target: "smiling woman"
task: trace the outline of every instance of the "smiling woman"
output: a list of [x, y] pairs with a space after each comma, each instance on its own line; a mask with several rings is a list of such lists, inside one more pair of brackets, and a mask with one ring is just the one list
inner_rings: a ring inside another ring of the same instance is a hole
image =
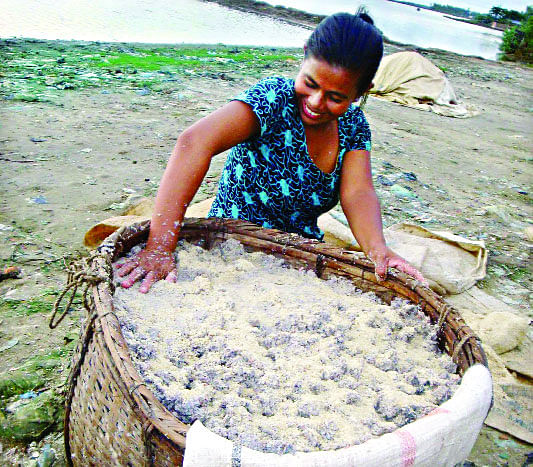
[[306, 125], [323, 125], [333, 122], [347, 111], [352, 102], [356, 101], [358, 97], [358, 75], [342, 67], [328, 64], [325, 60], [311, 56], [304, 62], [295, 82], [295, 90], [302, 119]]
[[360, 12], [355, 15], [341, 13], [328, 17], [320, 23], [307, 42], [302, 67], [295, 81], [279, 77], [265, 79], [238, 96], [234, 100], [184, 131], [178, 140], [163, 177], [155, 204], [149, 238], [145, 249], [120, 266], [123, 287], [130, 287], [138, 280], [143, 279], [140, 291], [147, 292], [155, 281], [165, 279], [175, 282], [177, 273], [173, 254], [186, 209], [201, 184], [213, 156], [231, 148], [219, 184], [217, 195], [209, 213], [209, 217], [243, 219], [262, 226], [321, 240], [324, 234], [317, 226], [318, 216], [331, 209], [340, 201], [353, 233], [364, 251], [376, 263], [376, 275], [381, 279], [385, 277], [389, 267], [395, 267], [423, 281], [421, 274], [385, 245], [379, 203], [373, 186], [370, 165], [370, 131], [362, 110], [352, 104], [368, 90], [383, 53], [382, 37], [367, 14]]

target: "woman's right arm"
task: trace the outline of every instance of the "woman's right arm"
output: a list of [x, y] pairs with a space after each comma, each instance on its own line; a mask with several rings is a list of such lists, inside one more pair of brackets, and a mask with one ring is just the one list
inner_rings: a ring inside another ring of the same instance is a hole
[[212, 157], [258, 134], [260, 130], [259, 121], [250, 106], [240, 101], [232, 101], [220, 109], [203, 118], [182, 133], [178, 139], [163, 175], [157, 195], [151, 222], [149, 238], [145, 249], [127, 261], [120, 267], [119, 276], [124, 278], [120, 285], [127, 288], [132, 286], [137, 280], [144, 279], [139, 290], [144, 293], [148, 292], [153, 283], [162, 279], [175, 280], [176, 273], [173, 252], [177, 244], [179, 232], [187, 207], [196, 193], [207, 172]]

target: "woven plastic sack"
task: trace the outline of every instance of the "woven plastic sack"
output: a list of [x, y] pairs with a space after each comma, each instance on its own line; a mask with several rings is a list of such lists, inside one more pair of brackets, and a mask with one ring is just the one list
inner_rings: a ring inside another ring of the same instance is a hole
[[467, 458], [478, 436], [491, 405], [492, 395], [492, 383], [490, 373], [484, 365], [476, 364], [467, 370], [458, 389], [452, 398], [426, 416], [395, 431], [359, 445], [332, 451], [326, 451], [280, 455], [260, 452], [240, 446], [210, 431], [198, 421], [193, 424], [187, 434], [184, 467], [265, 467], [352, 467], [358, 465], [367, 467], [448, 466], [453, 466]]

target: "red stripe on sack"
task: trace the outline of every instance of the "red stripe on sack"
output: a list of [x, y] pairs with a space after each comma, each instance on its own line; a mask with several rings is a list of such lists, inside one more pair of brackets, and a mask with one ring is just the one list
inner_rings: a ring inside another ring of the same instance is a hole
[[449, 410], [441, 408], [436, 408], [426, 415], [427, 417], [432, 416], [440, 414], [449, 414], [450, 412]]
[[397, 431], [395, 433], [400, 439], [402, 462], [402, 467], [409, 467], [414, 465], [416, 454], [416, 442], [414, 437], [409, 432], [405, 430]]

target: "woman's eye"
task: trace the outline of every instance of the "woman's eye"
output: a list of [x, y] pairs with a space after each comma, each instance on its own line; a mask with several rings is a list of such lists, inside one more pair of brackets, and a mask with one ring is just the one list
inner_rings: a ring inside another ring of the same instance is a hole
[[305, 83], [307, 87], [313, 88], [313, 89], [317, 87], [318, 86], [314, 83], [307, 81]]
[[331, 100], [336, 103], [342, 103], [343, 100], [339, 98], [334, 97], [330, 97]]

